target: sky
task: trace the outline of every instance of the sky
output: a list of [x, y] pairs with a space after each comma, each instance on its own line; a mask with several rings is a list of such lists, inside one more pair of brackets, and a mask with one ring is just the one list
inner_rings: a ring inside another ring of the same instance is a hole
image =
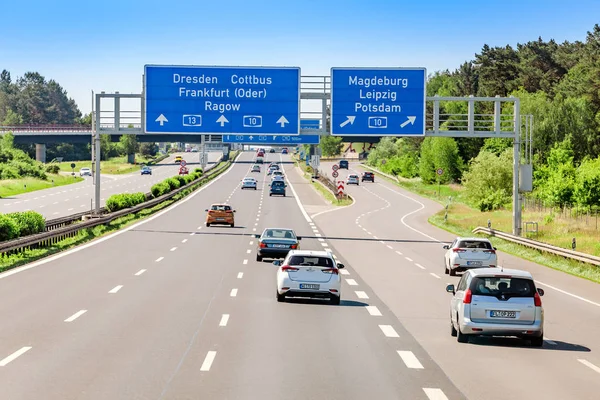
[[76, 102], [83, 113], [91, 112], [91, 92], [141, 93], [144, 64], [250, 66], [301, 66], [302, 75], [329, 75], [331, 67], [425, 67], [429, 73], [446, 69], [453, 70], [465, 61], [472, 60], [485, 43], [491, 46], [517, 45], [541, 37], [545, 40], [568, 41], [585, 40], [586, 34], [600, 19], [600, 0], [505, 0], [501, 1], [459, 0], [362, 0], [283, 1], [263, 0], [178, 1], [130, 0], [89, 2], [65, 0], [31, 0], [26, 2], [10, 1], [1, 7], [4, 15], [0, 29], [0, 68], [11, 72], [13, 79], [29, 71], [37, 71], [47, 78], [56, 80]]

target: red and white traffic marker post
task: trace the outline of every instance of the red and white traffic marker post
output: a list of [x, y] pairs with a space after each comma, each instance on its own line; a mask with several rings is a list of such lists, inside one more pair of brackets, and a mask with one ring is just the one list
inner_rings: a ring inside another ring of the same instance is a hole
[[346, 183], [342, 180], [338, 180], [340, 181], [337, 181], [337, 190], [338, 200], [341, 200], [344, 194], [345, 184]]

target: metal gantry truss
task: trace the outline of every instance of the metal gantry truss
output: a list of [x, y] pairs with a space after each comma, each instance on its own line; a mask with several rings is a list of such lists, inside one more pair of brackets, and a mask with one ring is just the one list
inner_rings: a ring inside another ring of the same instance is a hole
[[[495, 137], [513, 139], [513, 234], [521, 235], [521, 192], [531, 191], [532, 171], [532, 149], [533, 117], [529, 115], [521, 116], [519, 99], [514, 97], [446, 97], [435, 96], [426, 98], [426, 130], [423, 136], [429, 137], [478, 138]], [[154, 135], [145, 133], [144, 120], [144, 94], [101, 93], [93, 95], [93, 126], [94, 144], [93, 157], [95, 161], [96, 211], [99, 212], [100, 194], [100, 134], [120, 135], [127, 134], [134, 134], [148, 137]], [[318, 134], [324, 136], [328, 136], [330, 102], [331, 96], [331, 76], [301, 76], [301, 118], [321, 121], [317, 129], [301, 129], [301, 134]], [[222, 134], [202, 134], [201, 144], [222, 143]], [[440, 113], [450, 104], [467, 112], [449, 114]], [[131, 109], [123, 109], [122, 100], [133, 100], [136, 106]], [[112, 99], [112, 105], [106, 106], [106, 99]]]

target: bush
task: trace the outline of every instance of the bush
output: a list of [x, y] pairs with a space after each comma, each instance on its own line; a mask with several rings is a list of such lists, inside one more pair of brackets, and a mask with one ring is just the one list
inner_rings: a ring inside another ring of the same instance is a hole
[[5, 215], [0, 214], [0, 241], [6, 241], [14, 239], [18, 237], [20, 232], [17, 224], [14, 219], [9, 217]]
[[136, 193], [126, 193], [113, 195], [108, 198], [106, 202], [106, 208], [111, 212], [118, 211], [127, 208], [133, 207], [146, 201], [145, 193], [138, 192]]
[[187, 183], [186, 178], [190, 175], [178, 175], [173, 177], [174, 179], [178, 180], [179, 184], [180, 187], [185, 185]]
[[498, 209], [510, 201], [512, 192], [512, 151], [509, 149], [499, 156], [487, 151], [482, 150], [476, 158], [472, 160], [469, 170], [464, 173], [463, 178], [463, 182], [468, 196], [481, 211], [488, 211]]
[[0, 164], [0, 180], [16, 179], [20, 178], [19, 172], [17, 168], [11, 164]]
[[60, 166], [56, 164], [53, 164], [46, 166], [46, 171], [47, 173], [58, 174], [60, 170]]
[[203, 173], [203, 169], [201, 168], [195, 168], [193, 171], [193, 173], [198, 173], [200, 177]]
[[45, 218], [40, 214], [36, 212], [32, 211], [27, 211], [23, 212], [17, 212], [5, 214], [15, 222], [18, 227], [19, 233], [19, 237], [31, 235], [43, 232], [45, 231]]
[[168, 178], [163, 181], [168, 184], [170, 189], [168, 190], [170, 191], [174, 190], [180, 187], [180, 185], [179, 180], [178, 180], [174, 178]]
[[170, 187], [167, 183], [163, 181], [152, 186], [151, 189], [152, 196], [155, 198], [159, 197], [171, 191]]

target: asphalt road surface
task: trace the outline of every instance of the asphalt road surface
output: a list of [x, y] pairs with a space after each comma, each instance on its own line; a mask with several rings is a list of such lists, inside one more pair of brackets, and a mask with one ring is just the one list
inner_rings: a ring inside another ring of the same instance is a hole
[[[513, 339], [479, 339], [461, 345], [451, 336], [448, 319], [450, 295], [444, 291], [445, 284], [456, 279], [443, 275], [441, 242], [452, 236], [427, 225], [425, 215], [441, 207], [381, 181], [349, 189], [357, 201], [347, 208], [330, 207], [290, 163], [283, 164], [290, 184], [287, 197], [269, 197], [264, 174], [248, 173], [253, 155], [245, 152], [226, 174], [173, 206], [123, 231], [59, 255], [0, 275], [0, 318], [5, 322], [0, 330], [0, 397], [13, 400], [42, 398], [47, 399], [412, 399], [597, 399], [600, 386], [600, 358], [593, 347], [598, 341], [600, 295], [595, 284], [501, 255], [504, 265], [530, 269], [546, 286], [545, 304], [548, 342], [539, 350]], [[251, 236], [273, 226], [293, 228], [302, 237], [302, 249], [330, 248], [345, 266], [340, 307], [315, 300], [276, 302], [275, 268], [269, 261], [255, 262], [256, 239]], [[205, 210], [211, 203], [226, 201], [236, 209], [236, 227], [204, 227]], [[240, 180], [248, 174], [259, 178], [259, 190], [240, 190]], [[267, 161], [280, 160], [279, 154], [267, 154]]]
[[[48, 219], [53, 219], [89, 210], [93, 207], [95, 188], [92, 177], [84, 177], [84, 181], [68, 185], [31, 192], [15, 196], [0, 199], [0, 213], [6, 213], [30, 210], [38, 212]], [[164, 179], [178, 174], [179, 165], [174, 163], [175, 155], [182, 155], [191, 169], [199, 166], [198, 159], [200, 153], [175, 153], [157, 165], [151, 166], [153, 174], [141, 176], [139, 172], [121, 175], [101, 175], [101, 207], [105, 205], [105, 200], [114, 194], [124, 193], [147, 192], [152, 185]], [[219, 152], [208, 152], [209, 167], [223, 154]]]

